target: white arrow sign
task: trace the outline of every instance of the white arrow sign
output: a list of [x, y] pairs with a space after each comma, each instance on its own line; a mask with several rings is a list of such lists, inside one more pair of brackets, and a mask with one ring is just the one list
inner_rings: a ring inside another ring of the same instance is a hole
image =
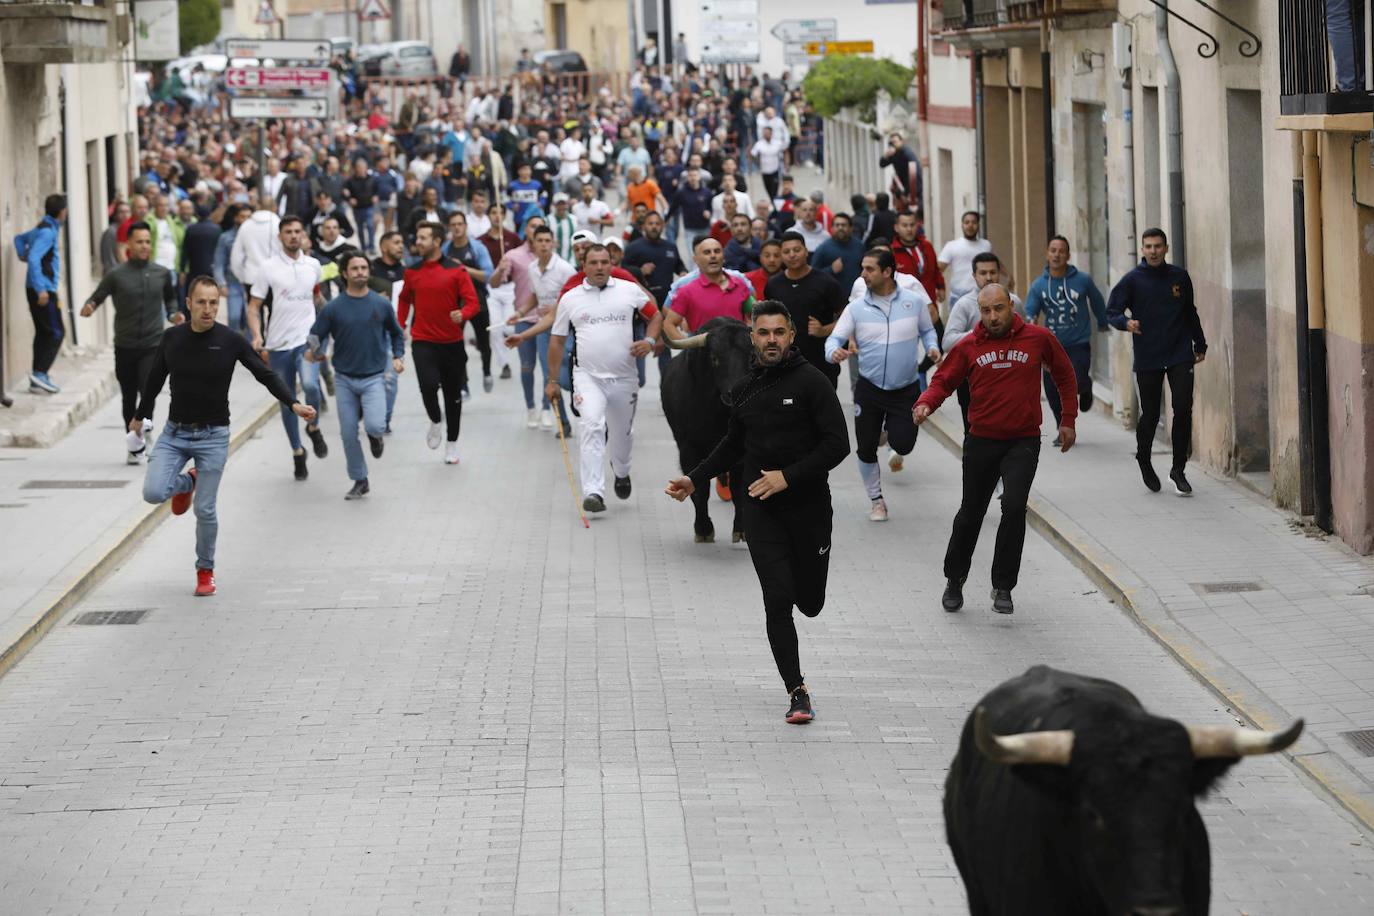
[[225, 83], [228, 88], [254, 90], [307, 90], [320, 91], [329, 89], [331, 72], [328, 68], [298, 67], [276, 67], [272, 68], [230, 68], [225, 71]]
[[231, 57], [300, 61], [330, 61], [333, 49], [327, 40], [265, 40], [236, 38], [226, 40], [226, 54]]
[[837, 19], [822, 19], [806, 20], [794, 19], [780, 21], [770, 30], [772, 35], [785, 43], [834, 40], [838, 33]]
[[703, 16], [749, 18], [756, 18], [759, 14], [759, 0], [701, 0], [701, 12]]
[[327, 99], [319, 98], [286, 98], [238, 97], [229, 99], [229, 117], [234, 118], [300, 118], [323, 119], [328, 116], [329, 104]]

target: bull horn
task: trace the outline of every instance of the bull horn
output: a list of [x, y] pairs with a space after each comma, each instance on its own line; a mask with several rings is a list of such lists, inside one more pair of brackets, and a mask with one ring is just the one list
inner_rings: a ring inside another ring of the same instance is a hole
[[1300, 718], [1281, 731], [1270, 731], [1222, 726], [1208, 726], [1188, 727], [1194, 758], [1226, 758], [1273, 753], [1285, 750], [1296, 742], [1304, 728], [1304, 720]]
[[660, 336], [667, 347], [676, 350], [685, 350], [701, 348], [706, 345], [708, 333], [701, 333], [675, 340], [664, 331]]
[[995, 735], [988, 724], [985, 708], [980, 706], [975, 712], [974, 729], [975, 744], [983, 755], [994, 762], [1004, 764], [1037, 764], [1067, 766], [1070, 760], [1075, 733], [1071, 730], [1052, 730], [1022, 733], [1002, 736]]

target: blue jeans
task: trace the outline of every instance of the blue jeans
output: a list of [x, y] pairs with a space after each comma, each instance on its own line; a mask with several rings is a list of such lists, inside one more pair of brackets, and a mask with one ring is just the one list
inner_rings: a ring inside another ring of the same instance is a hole
[[1358, 41], [1356, 35], [1356, 26], [1362, 24], [1352, 8], [1355, 0], [1325, 0], [1327, 36], [1335, 66], [1337, 92], [1360, 92], [1364, 87], [1363, 32], [1361, 28]]
[[386, 368], [383, 374], [383, 381], [385, 392], [385, 425], [389, 428], [398, 392], [398, 376], [390, 359], [388, 359]]
[[368, 476], [367, 465], [358, 432], [360, 418], [368, 437], [381, 437], [385, 429], [385, 387], [383, 373], [360, 378], [336, 372], [336, 402], [349, 479], [354, 481], [365, 480]]
[[[1077, 344], [1066, 345], [1064, 349], [1074, 369], [1077, 384], [1080, 415], [1091, 409], [1094, 400], [1091, 375], [1091, 345], [1089, 341]], [[1062, 407], [1058, 389], [1049, 373], [1043, 372], [1043, 384], [1047, 402], [1055, 419], [1056, 432], [1061, 423]]]
[[372, 250], [374, 241], [373, 207], [359, 207], [354, 209], [357, 230], [362, 251], [369, 254]]
[[[546, 385], [549, 377], [548, 364], [548, 354], [551, 332], [546, 331], [533, 339], [522, 340], [518, 346], [521, 382], [527, 409], [533, 409], [535, 405], [534, 396], [534, 377], [536, 358]], [[552, 409], [548, 397], [542, 397], [541, 405], [544, 410]]]
[[[229, 426], [191, 426], [168, 421], [154, 445], [144, 481], [143, 498], [150, 504], [160, 504], [175, 494], [188, 492], [194, 487], [194, 512], [196, 516], [196, 568], [213, 570], [218, 527], [216, 508], [217, 493], [226, 463], [230, 438]], [[197, 476], [194, 480], [182, 469], [194, 459]]]
[[678, 236], [681, 224], [681, 213], [673, 213], [671, 217], [666, 221], [664, 237], [667, 242], [671, 245], [676, 246]]
[[235, 280], [226, 280], [227, 298], [227, 323], [231, 330], [246, 334], [247, 330], [246, 315], [246, 299], [245, 290], [242, 284]]
[[[298, 378], [305, 395], [306, 402], [318, 412], [321, 404], [320, 373], [319, 365], [305, 360], [304, 355], [306, 348], [304, 344], [289, 350], [269, 351], [269, 367], [279, 376], [290, 391], [295, 392]], [[281, 405], [282, 420], [293, 451], [302, 449], [299, 419], [289, 406]]]

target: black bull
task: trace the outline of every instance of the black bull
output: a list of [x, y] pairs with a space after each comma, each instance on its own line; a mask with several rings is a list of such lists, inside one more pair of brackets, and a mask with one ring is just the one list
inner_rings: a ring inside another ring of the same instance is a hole
[[[715, 318], [705, 323], [697, 334], [679, 341], [665, 340], [670, 347], [685, 351], [670, 362], [661, 379], [661, 402], [677, 446], [682, 472], [689, 472], [710, 453], [726, 434], [729, 417], [728, 399], [732, 390], [748, 373], [752, 348], [748, 327], [740, 321], [729, 318]], [[694, 529], [696, 542], [713, 542], [714, 529], [708, 510], [710, 487], [702, 487], [691, 496], [695, 510]], [[745, 539], [736, 498], [731, 538], [735, 542]]]
[[993, 689], [968, 718], [945, 785], [944, 810], [947, 838], [966, 888], [972, 916], [1023, 916], [1088, 914], [1102, 916], [1197, 916], [1209, 912], [1210, 856], [1207, 833], [1194, 804], [1241, 756], [1284, 750], [1298, 739], [1303, 720], [1278, 733], [1228, 727], [1191, 727], [1149, 714], [1129, 691], [1113, 682], [1037, 666]]

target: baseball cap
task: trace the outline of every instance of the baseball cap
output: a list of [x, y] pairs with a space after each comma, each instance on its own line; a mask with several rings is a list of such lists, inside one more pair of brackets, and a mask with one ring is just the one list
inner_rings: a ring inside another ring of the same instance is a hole
[[596, 235], [589, 230], [584, 229], [574, 233], [570, 241], [573, 243], [586, 242], [597, 243], [600, 241]]
[[566, 202], [570, 200], [569, 195], [566, 193], [561, 191], [555, 193], [552, 199], [553, 203]]
[[601, 243], [607, 247], [613, 244], [623, 251], [625, 246], [622, 238], [617, 235], [607, 235]]

